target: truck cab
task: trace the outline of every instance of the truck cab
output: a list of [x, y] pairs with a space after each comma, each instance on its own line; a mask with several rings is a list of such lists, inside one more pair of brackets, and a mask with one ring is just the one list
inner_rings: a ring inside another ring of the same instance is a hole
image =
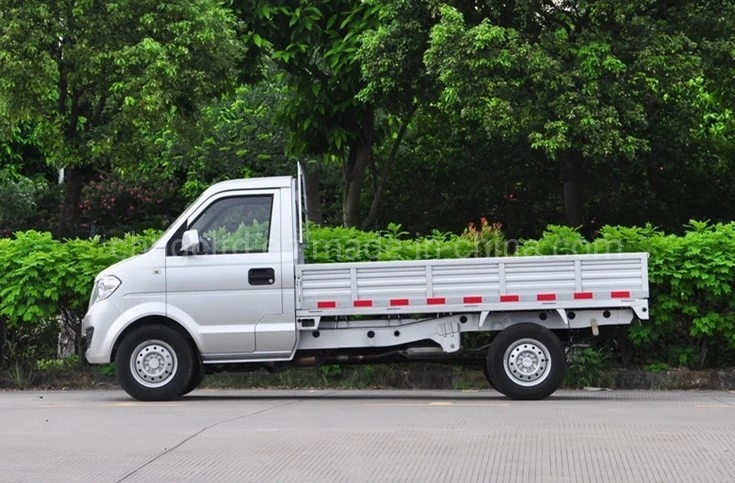
[[[108, 363], [114, 360], [119, 344], [131, 333], [146, 327], [164, 327], [179, 333], [198, 354], [197, 359], [222, 362], [291, 359], [296, 347], [297, 337], [295, 313], [294, 270], [299, 254], [295, 192], [295, 180], [289, 176], [248, 180], [234, 180], [221, 183], [207, 190], [192, 203], [148, 251], [111, 266], [98, 275], [83, 326], [87, 346], [86, 357], [90, 363]], [[133, 374], [139, 374], [140, 382], [155, 389], [172, 365], [173, 349], [160, 343], [149, 350], [157, 353], [150, 360], [161, 373], [146, 367], [145, 356]]]

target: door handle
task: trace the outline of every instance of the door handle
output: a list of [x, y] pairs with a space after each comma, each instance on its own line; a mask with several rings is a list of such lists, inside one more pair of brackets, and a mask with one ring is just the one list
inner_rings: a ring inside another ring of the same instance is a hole
[[275, 280], [275, 272], [273, 268], [253, 268], [248, 271], [248, 281], [250, 285], [270, 285], [274, 284]]

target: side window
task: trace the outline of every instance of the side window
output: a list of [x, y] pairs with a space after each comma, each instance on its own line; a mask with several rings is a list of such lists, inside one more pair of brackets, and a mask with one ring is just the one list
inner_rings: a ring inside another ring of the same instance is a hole
[[272, 195], [254, 195], [219, 199], [208, 207], [188, 228], [198, 230], [201, 242], [200, 253], [205, 254], [258, 253], [268, 252], [269, 239], [273, 199]]

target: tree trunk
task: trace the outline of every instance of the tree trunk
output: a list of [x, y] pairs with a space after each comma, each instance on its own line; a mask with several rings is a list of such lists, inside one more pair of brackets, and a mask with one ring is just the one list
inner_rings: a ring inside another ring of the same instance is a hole
[[[84, 174], [90, 170], [77, 166], [64, 168], [64, 179], [65, 187], [61, 210], [58, 230], [56, 234], [58, 238], [73, 238], [76, 234], [76, 227], [79, 221], [81, 211], [80, 207], [81, 193], [84, 182]], [[78, 89], [74, 89], [71, 93], [68, 114], [68, 124], [64, 130], [66, 145], [77, 148], [79, 144], [77, 129], [79, 124], [80, 112], [79, 100], [82, 92]], [[63, 117], [67, 112], [65, 103], [61, 99], [67, 99], [67, 83], [63, 68], [60, 72], [60, 81], [59, 88], [61, 93], [58, 109]]]
[[578, 227], [582, 226], [584, 222], [583, 213], [583, 161], [581, 153], [575, 152], [571, 152], [566, 156], [563, 176], [564, 192], [564, 205], [567, 224], [571, 227]]
[[76, 167], [70, 167], [65, 169], [65, 185], [64, 196], [61, 209], [59, 226], [57, 233], [57, 238], [73, 238], [76, 234], [76, 226], [80, 217], [80, 205], [81, 193], [84, 181], [82, 168]]
[[354, 227], [359, 225], [359, 202], [365, 176], [365, 172], [372, 155], [374, 120], [374, 113], [372, 108], [368, 108], [364, 114], [362, 126], [362, 136], [357, 140], [349, 144], [347, 159], [344, 166], [344, 178], [345, 182], [343, 204], [343, 226], [348, 227]]
[[370, 209], [367, 216], [362, 222], [361, 229], [367, 230], [377, 215], [378, 209], [381, 202], [385, 184], [395, 160], [401, 143], [407, 131], [408, 126], [412, 119], [418, 105], [414, 105], [402, 124], [392, 146], [388, 157], [384, 163], [382, 172], [379, 181], [376, 181], [373, 198]]

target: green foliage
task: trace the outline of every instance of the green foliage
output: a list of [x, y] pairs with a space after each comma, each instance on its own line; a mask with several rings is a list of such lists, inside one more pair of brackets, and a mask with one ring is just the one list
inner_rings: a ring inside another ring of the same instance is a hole
[[106, 376], [115, 376], [115, 365], [111, 363], [109, 363], [101, 366], [101, 373]]
[[271, 59], [286, 72], [291, 93], [282, 109], [283, 120], [288, 129], [288, 144], [291, 152], [297, 155], [342, 155], [349, 142], [361, 136], [359, 124], [366, 114], [366, 106], [356, 96], [363, 86], [360, 75], [360, 66], [354, 58], [360, 44], [360, 35], [377, 24], [379, 6], [369, 2], [317, 0], [297, 4], [281, 1], [250, 0], [235, 2], [241, 16], [253, 28], [248, 37], [256, 47], [269, 50]]
[[36, 360], [36, 368], [40, 371], [58, 371], [77, 368], [80, 364], [80, 356], [76, 354], [73, 354], [62, 359], [44, 359], [44, 358]]
[[259, 223], [257, 219], [250, 224], [240, 223], [237, 229], [233, 231], [225, 227], [221, 227], [207, 231], [202, 236], [212, 244], [214, 253], [234, 253], [265, 252], [268, 248], [269, 222]]
[[33, 378], [33, 371], [25, 368], [22, 363], [16, 361], [8, 370], [7, 373], [15, 388], [20, 390], [27, 389], [31, 385]]
[[580, 229], [557, 225], [548, 225], [539, 239], [534, 239], [521, 240], [518, 253], [525, 256], [544, 255], [586, 254], [605, 253], [644, 252], [655, 251], [651, 244], [664, 234], [649, 224], [643, 227], [602, 226], [594, 240], [589, 241], [580, 233]]
[[9, 367], [17, 363], [27, 368], [31, 367], [33, 361], [40, 359], [50, 359], [55, 357], [57, 353], [57, 345], [59, 337], [59, 325], [56, 320], [45, 321], [41, 320], [31, 324], [25, 324], [8, 327], [3, 317], [0, 315], [0, 326], [3, 338], [0, 342], [0, 367]]
[[[59, 287], [64, 284], [67, 273], [62, 254], [64, 246], [52, 238], [50, 233], [28, 232], [18, 232], [14, 240], [4, 239], [0, 245], [0, 315], [6, 317], [10, 326], [17, 324], [49, 319], [56, 315], [56, 309], [61, 297]], [[63, 268], [52, 271], [48, 268], [59, 267]]]
[[4, 2], [2, 9], [0, 35], [0, 97], [7, 101], [0, 117], [12, 126], [26, 121], [37, 127], [41, 134], [36, 138], [49, 162], [61, 166], [107, 160], [113, 155], [123, 155], [126, 150], [115, 144], [124, 140], [131, 156], [127, 161], [139, 160], [140, 150], [168, 117], [172, 108], [191, 110], [197, 102], [217, 93], [234, 79], [234, 63], [242, 57], [242, 47], [236, 40], [236, 22], [231, 13], [216, 2], [204, 0], [166, 4], [149, 0], [137, 1], [85, 2], [70, 8], [65, 1]]
[[653, 362], [645, 365], [643, 369], [649, 372], [656, 373], [664, 372], [670, 369], [670, 367], [667, 363], [661, 362]]
[[168, 132], [171, 144], [167, 155], [171, 163], [168, 169], [185, 171], [186, 178], [181, 191], [186, 199], [193, 199], [212, 183], [226, 179], [261, 176], [277, 176], [295, 172], [296, 160], [286, 155], [286, 136], [283, 125], [277, 122], [277, 116], [287, 99], [287, 92], [283, 74], [272, 67], [265, 72], [266, 78], [255, 84], [238, 87], [234, 93], [215, 100], [203, 107], [196, 119], [180, 124], [177, 130]]
[[[93, 280], [97, 273], [111, 264], [136, 254], [150, 246], [159, 233], [148, 231], [141, 235], [129, 235], [103, 242], [98, 238], [87, 240], [74, 239], [62, 242], [53, 239], [49, 233], [29, 231], [16, 233], [13, 239], [6, 238], [0, 239], [0, 315], [10, 331], [21, 337], [26, 331], [54, 327], [57, 335], [61, 326], [56, 322], [58, 318], [69, 334], [73, 334], [78, 348], [82, 318], [86, 310]], [[18, 339], [16, 349], [12, 343], [8, 348], [3, 347], [3, 360], [31, 359], [40, 355], [30, 340]]]
[[585, 254], [590, 252], [590, 244], [577, 229], [565, 226], [551, 225], [546, 228], [541, 237], [537, 240], [522, 240], [519, 249], [519, 254], [523, 256], [548, 255]]
[[602, 352], [598, 349], [588, 347], [581, 349], [573, 349], [568, 356], [568, 367], [565, 379], [566, 385], [579, 388], [599, 386], [602, 374], [602, 366], [605, 358]]
[[340, 378], [343, 374], [343, 369], [341, 365], [335, 364], [328, 364], [320, 366], [320, 370], [323, 379], [326, 383], [327, 380]]
[[665, 235], [664, 233], [650, 224], [646, 224], [645, 226], [641, 227], [603, 226], [600, 230], [597, 239], [592, 242], [598, 246], [593, 250], [597, 253], [626, 252], [648, 252], [652, 250], [651, 242]]
[[485, 219], [478, 230], [473, 225], [461, 235], [441, 232], [437, 230], [426, 236], [408, 239], [407, 233], [402, 231], [400, 225], [392, 224], [383, 232], [363, 231], [354, 228], [332, 227], [310, 227], [308, 243], [305, 249], [305, 257], [307, 261], [313, 263], [437, 259], [504, 255], [504, 239], [499, 226], [488, 224]]
[[[712, 225], [700, 222], [691, 222], [687, 233], [682, 237], [663, 236], [656, 239], [652, 247], [651, 268], [651, 282], [656, 289], [654, 305], [651, 312], [654, 322], [652, 330], [640, 335], [642, 341], [677, 333], [689, 346], [697, 347], [698, 365], [704, 365], [711, 349], [716, 358], [716, 348], [735, 350], [735, 312], [731, 311], [735, 304], [735, 295], [733, 291], [733, 281], [735, 277], [735, 223]], [[688, 355], [685, 359], [691, 363], [692, 356]]]
[[3, 1], [0, 12], [0, 123], [10, 131], [29, 126], [34, 135], [28, 141], [48, 165], [65, 168], [68, 180], [59, 230], [63, 236], [70, 236], [79, 214], [77, 202], [83, 181], [91, 174], [115, 168], [148, 175], [159, 171], [166, 146], [161, 138], [177, 118], [189, 116], [203, 103], [234, 86], [238, 65], [244, 54], [244, 45], [238, 40], [237, 21], [232, 12], [216, 0], [199, 0], [163, 3], [154, 0], [90, 2], [69, 3], [61, 0]]
[[689, 345], [672, 345], [669, 349], [669, 355], [668, 360], [670, 360], [673, 365], [681, 367], [694, 367], [700, 362], [697, 354], [696, 347]]
[[12, 169], [0, 166], [0, 235], [22, 228], [35, 212], [37, 198], [47, 184], [43, 181], [34, 180], [18, 174]]
[[[651, 320], [629, 326], [629, 337], [641, 355], [637, 359], [641, 364], [654, 358], [675, 366], [732, 365], [735, 361], [735, 292], [735, 223], [715, 224], [692, 221], [683, 236], [668, 235], [650, 226], [632, 228], [607, 226], [600, 229], [598, 237], [590, 243], [575, 230], [551, 225], [539, 240], [524, 240], [517, 251], [521, 256], [575, 253], [612, 253], [647, 250], [650, 254], [649, 265]], [[2, 362], [48, 357], [32, 347], [31, 340], [22, 335], [26, 329], [59, 330], [57, 318], [78, 338], [81, 319], [86, 309], [93, 278], [103, 268], [150, 247], [158, 233], [153, 231], [103, 241], [98, 238], [60, 242], [47, 233], [30, 231], [16, 233], [15, 238], [0, 238], [0, 317], [11, 333], [18, 333], [17, 340], [4, 343]], [[482, 220], [478, 228], [471, 224], [461, 235], [436, 231], [428, 236], [411, 238], [396, 224], [381, 232], [369, 232], [348, 228], [310, 227], [305, 256], [312, 263], [450, 258], [507, 254], [501, 226]], [[580, 366], [594, 367], [591, 353], [582, 351]], [[577, 374], [575, 378], [589, 380], [589, 374]]]
[[[586, 2], [569, 9], [568, 4], [490, 3], [481, 16], [446, 5], [440, 7], [441, 20], [434, 26], [424, 60], [441, 87], [440, 104], [455, 120], [483, 129], [485, 135], [513, 150], [523, 147], [530, 153], [534, 152], [557, 167], [556, 187], [564, 198], [568, 224], [591, 223], [598, 214], [613, 211], [628, 219], [632, 216], [610, 202], [611, 196], [601, 196], [599, 191], [615, 192], [614, 198], [632, 209], [635, 202], [658, 214], [657, 222], [674, 211], [639, 203], [653, 187], [671, 203], [691, 211], [693, 200], [680, 198], [680, 183], [689, 184], [696, 172], [707, 198], [705, 179], [720, 179], [720, 167], [732, 166], [732, 158], [715, 148], [720, 131], [732, 129], [732, 122], [726, 120], [733, 104], [719, 101], [722, 70], [707, 68], [710, 63], [724, 62], [730, 74], [735, 66], [732, 58], [721, 54], [733, 48], [723, 15], [686, 3], [655, 8], [647, 2], [608, 2], [603, 0]], [[594, 204], [596, 213], [583, 217], [582, 208]], [[680, 155], [688, 151], [697, 161]], [[667, 187], [662, 179], [677, 180]], [[734, 6], [730, 3], [724, 8], [731, 12]], [[679, 162], [669, 162], [673, 155]]]
[[[649, 225], [642, 227], [602, 227], [595, 241], [589, 242], [575, 229], [550, 225], [539, 240], [523, 240], [519, 249], [520, 255], [536, 255], [635, 252], [645, 251], [650, 254], [648, 266], [651, 297], [651, 320], [630, 326], [629, 338], [641, 348], [654, 349], [674, 365], [701, 366], [708, 364], [733, 364], [735, 351], [735, 283], [735, 222], [710, 224], [706, 222], [691, 221], [684, 236], [668, 235]], [[669, 346], [670, 350], [660, 350], [661, 344]]]

